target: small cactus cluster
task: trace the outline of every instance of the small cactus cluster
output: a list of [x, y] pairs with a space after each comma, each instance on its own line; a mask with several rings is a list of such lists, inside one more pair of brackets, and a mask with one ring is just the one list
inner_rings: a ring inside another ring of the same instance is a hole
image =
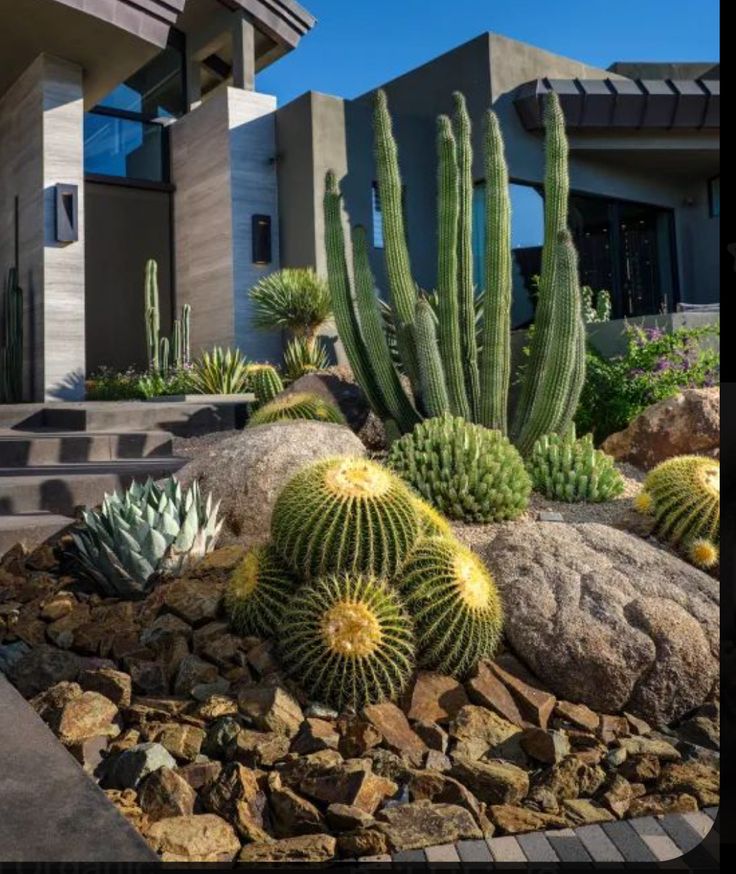
[[345, 418], [337, 407], [316, 394], [307, 392], [295, 392], [293, 393], [280, 395], [253, 412], [248, 422], [248, 427], [298, 419], [303, 419], [338, 424], [345, 424]]
[[533, 488], [550, 500], [569, 502], [601, 502], [610, 500], [621, 494], [625, 488], [623, 478], [616, 468], [612, 457], [594, 447], [592, 435], [588, 434], [577, 440], [573, 424], [565, 435], [549, 434], [539, 438], [535, 443], [527, 466], [532, 479]]
[[417, 664], [464, 677], [482, 657], [491, 657], [501, 635], [502, 613], [499, 598], [492, 576], [472, 553], [456, 541], [448, 521], [388, 469], [371, 460], [339, 457], [320, 461], [300, 471], [285, 485], [273, 509], [270, 545], [250, 550], [232, 576], [224, 600], [235, 631], [274, 635], [283, 666], [311, 697], [337, 707], [358, 709], [369, 703], [399, 697]]
[[634, 499], [635, 507], [641, 512], [653, 515], [656, 522], [655, 533], [663, 540], [679, 550], [695, 565], [707, 569], [719, 563], [720, 522], [720, 463], [714, 459], [695, 455], [670, 458], [658, 465], [646, 475], [643, 485], [643, 491]]
[[449, 518], [472, 523], [508, 520], [518, 517], [526, 508], [531, 487], [531, 482], [520, 454], [501, 432], [471, 423], [462, 418], [445, 415], [420, 422], [413, 431], [393, 443], [388, 454], [388, 464], [424, 498]]

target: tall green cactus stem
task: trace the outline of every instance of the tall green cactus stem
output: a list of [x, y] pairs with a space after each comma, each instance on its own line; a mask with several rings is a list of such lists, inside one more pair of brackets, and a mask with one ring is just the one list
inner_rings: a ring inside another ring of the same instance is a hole
[[380, 418], [390, 418], [390, 413], [377, 384], [367, 349], [356, 318], [345, 256], [345, 242], [341, 214], [341, 197], [334, 171], [327, 170], [323, 203], [325, 227], [325, 244], [328, 280], [336, 326], [350, 365], [371, 407]]
[[485, 200], [486, 222], [485, 257], [485, 292], [483, 304], [483, 332], [481, 366], [481, 392], [480, 421], [484, 426], [507, 433], [507, 411], [511, 366], [510, 327], [512, 292], [511, 226], [508, 175], [500, 126], [496, 114], [488, 110], [485, 121]]
[[181, 314], [182, 334], [182, 349], [183, 365], [188, 366], [191, 362], [191, 342], [190, 338], [191, 316], [191, 305], [187, 303], [183, 305]]
[[167, 337], [161, 337], [160, 341], [159, 360], [159, 368], [161, 373], [166, 374], [168, 373], [170, 364], [170, 344]]
[[415, 332], [423, 405], [427, 414], [431, 417], [439, 416], [450, 411], [450, 407], [444, 371], [437, 340], [434, 315], [430, 304], [424, 298], [417, 301], [415, 321]]
[[[557, 95], [551, 91], [545, 98], [544, 120], [545, 130], [544, 228], [544, 237], [535, 330], [543, 328], [544, 318], [540, 320], [540, 308], [544, 314], [546, 300], [557, 293], [554, 286], [555, 272], [554, 261], [560, 232], [567, 229], [568, 202], [569, 196], [568, 151], [564, 116]], [[517, 440], [529, 417], [531, 406], [535, 401], [543, 374], [537, 367], [530, 366], [522, 387], [515, 417], [513, 431]], [[531, 444], [527, 444], [527, 451], [531, 450]]]
[[155, 372], [160, 371], [159, 345], [160, 320], [157, 275], [157, 262], [153, 259], [148, 259], [145, 268], [145, 309], [146, 337], [148, 352], [148, 360], [150, 369]]
[[453, 92], [453, 98], [455, 110], [453, 118], [457, 150], [459, 205], [458, 228], [458, 272], [457, 276], [460, 313], [459, 319], [463, 366], [466, 390], [472, 421], [479, 421], [480, 411], [480, 387], [476, 333], [472, 238], [473, 190], [471, 123], [464, 96], [461, 92]]
[[17, 268], [11, 267], [8, 271], [3, 302], [4, 337], [0, 350], [0, 402], [15, 403], [22, 401], [23, 387], [22, 383], [23, 369], [23, 293], [18, 283]]
[[418, 371], [413, 338], [413, 322], [417, 292], [411, 269], [404, 224], [402, 182], [399, 168], [397, 147], [392, 131], [392, 123], [385, 92], [379, 89], [375, 96], [373, 119], [374, 127], [374, 147], [382, 215], [385, 260], [392, 306], [394, 311], [397, 335], [397, 342], [405, 368], [415, 392], [418, 386]]
[[174, 368], [178, 370], [182, 368], [183, 363], [182, 346], [182, 328], [180, 319], [175, 319], [172, 326], [172, 357]]
[[528, 456], [536, 440], [545, 433], [565, 433], [571, 422], [582, 385], [579, 359], [580, 337], [584, 329], [578, 278], [577, 254], [568, 230], [560, 232], [556, 251], [553, 257], [553, 271], [551, 281], [551, 293], [540, 297], [531, 344], [528, 370], [536, 377], [537, 387], [531, 399], [528, 414], [520, 430], [516, 443], [522, 455]]
[[461, 348], [457, 278], [458, 259], [457, 254], [459, 195], [456, 144], [449, 116], [441, 115], [437, 120], [438, 186], [438, 268], [437, 273], [438, 293], [438, 340], [441, 357], [444, 367], [451, 413], [470, 419], [470, 411], [465, 390]]
[[365, 229], [361, 226], [356, 226], [352, 231], [353, 262], [355, 281], [355, 296], [361, 332], [367, 346], [371, 351], [370, 361], [380, 392], [391, 415], [397, 423], [401, 431], [409, 431], [419, 421], [419, 417], [402, 386], [392, 360], [378, 304], [373, 274], [370, 267]]

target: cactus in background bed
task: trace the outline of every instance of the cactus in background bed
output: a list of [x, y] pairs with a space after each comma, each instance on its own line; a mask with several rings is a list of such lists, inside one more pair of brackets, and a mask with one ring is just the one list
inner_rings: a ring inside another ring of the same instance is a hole
[[248, 370], [249, 379], [258, 404], [262, 405], [271, 401], [285, 389], [277, 370], [271, 365], [263, 364], [261, 365], [253, 365]]
[[184, 366], [188, 366], [191, 362], [190, 330], [191, 324], [191, 305], [187, 303], [182, 306], [181, 322], [182, 328], [182, 356]]
[[144, 287], [145, 299], [145, 310], [146, 338], [148, 353], [148, 361], [149, 369], [156, 373], [160, 372], [160, 345], [159, 340], [160, 324], [159, 301], [157, 275], [157, 262], [153, 259], [148, 259], [145, 268], [145, 283]]
[[254, 411], [249, 419], [247, 427], [251, 427], [278, 422], [301, 419], [338, 424], [345, 424], [345, 419], [341, 412], [334, 404], [330, 403], [315, 393], [305, 392], [281, 395]]
[[425, 410], [429, 416], [439, 416], [450, 411], [450, 406], [444, 371], [436, 334], [435, 319], [431, 306], [426, 300], [422, 299], [417, 302], [415, 322], [415, 334], [421, 391]]
[[18, 283], [17, 268], [11, 267], [8, 271], [3, 300], [3, 315], [4, 333], [2, 345], [0, 349], [0, 403], [17, 403], [22, 400], [23, 388], [23, 293]]

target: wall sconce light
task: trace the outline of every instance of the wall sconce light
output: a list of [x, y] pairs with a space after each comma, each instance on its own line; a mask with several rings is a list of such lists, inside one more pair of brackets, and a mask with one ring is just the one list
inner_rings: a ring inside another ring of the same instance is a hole
[[77, 241], [79, 236], [78, 229], [78, 186], [73, 184], [66, 184], [58, 183], [55, 187], [55, 238], [57, 242], [68, 242]]
[[252, 260], [255, 265], [266, 265], [270, 264], [272, 259], [271, 242], [271, 218], [269, 215], [257, 214], [252, 215]]

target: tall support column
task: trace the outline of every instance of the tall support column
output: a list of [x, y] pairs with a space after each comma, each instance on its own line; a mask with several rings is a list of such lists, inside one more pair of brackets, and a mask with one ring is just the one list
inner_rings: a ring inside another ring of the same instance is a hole
[[243, 17], [235, 21], [232, 31], [232, 71], [234, 87], [250, 91], [255, 90], [255, 33], [253, 24]]

